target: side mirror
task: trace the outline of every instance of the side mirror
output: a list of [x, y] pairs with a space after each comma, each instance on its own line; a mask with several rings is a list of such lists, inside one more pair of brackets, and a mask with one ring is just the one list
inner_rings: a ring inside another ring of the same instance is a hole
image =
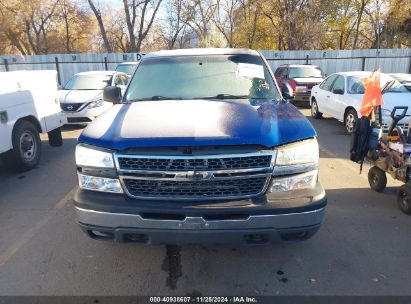
[[336, 94], [340, 95], [344, 95], [344, 90], [340, 89], [333, 89], [333, 93]]
[[115, 86], [111, 86], [104, 88], [103, 95], [103, 100], [108, 102], [112, 102], [113, 104], [117, 104], [121, 103], [121, 90], [119, 87]]
[[294, 96], [292, 88], [288, 83], [283, 83], [281, 90], [282, 95], [284, 99], [289, 100], [294, 98]]

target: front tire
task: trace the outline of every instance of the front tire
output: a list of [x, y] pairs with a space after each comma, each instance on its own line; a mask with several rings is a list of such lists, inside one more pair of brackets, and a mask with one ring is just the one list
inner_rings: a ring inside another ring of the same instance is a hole
[[4, 160], [7, 166], [13, 168], [19, 172], [23, 172], [31, 169], [37, 165], [40, 159], [41, 151], [41, 142], [38, 130], [34, 124], [28, 121], [22, 120], [23, 121], [17, 122], [13, 130], [12, 137], [12, 141], [13, 149], [9, 151], [5, 154]]
[[344, 118], [344, 123], [346, 131], [348, 134], [352, 134], [353, 133], [355, 124], [358, 118], [357, 112], [353, 109], [350, 109], [346, 114]]
[[369, 170], [368, 175], [368, 179], [370, 186], [374, 191], [379, 192], [383, 191], [385, 188], [387, 183], [387, 179], [386, 174], [384, 171], [379, 168], [375, 166], [374, 166]]
[[411, 213], [411, 184], [409, 183], [402, 185], [399, 189], [397, 195], [397, 203], [400, 210], [405, 213], [410, 215]]
[[54, 147], [58, 147], [63, 145], [63, 141], [62, 137], [61, 128], [57, 128], [53, 130], [49, 132], [48, 131], [49, 142], [50, 146]]
[[315, 99], [313, 99], [311, 103], [311, 116], [315, 119], [320, 119], [322, 117], [322, 113], [318, 111], [318, 105]]

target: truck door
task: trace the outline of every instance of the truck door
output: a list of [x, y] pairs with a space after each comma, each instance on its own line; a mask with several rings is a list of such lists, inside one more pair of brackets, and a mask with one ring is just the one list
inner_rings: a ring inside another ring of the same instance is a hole
[[[45, 132], [48, 132], [57, 128], [66, 123], [66, 118], [64, 114], [61, 110], [58, 98], [57, 81], [57, 71], [36, 71], [36, 73], [43, 74], [41, 78], [38, 82], [31, 80], [31, 83], [27, 85], [31, 91], [33, 95], [35, 107], [37, 112], [40, 123]], [[27, 74], [27, 77], [34, 78], [28, 74]]]
[[11, 120], [13, 120], [13, 115], [11, 111], [13, 107], [15, 99], [10, 98], [12, 92], [18, 90], [17, 82], [12, 79], [5, 72], [0, 74], [0, 153], [6, 152], [12, 148], [11, 134], [13, 126]]

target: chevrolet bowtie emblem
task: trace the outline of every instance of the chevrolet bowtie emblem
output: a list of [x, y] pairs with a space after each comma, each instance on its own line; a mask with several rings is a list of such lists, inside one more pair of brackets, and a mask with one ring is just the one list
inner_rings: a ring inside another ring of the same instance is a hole
[[185, 173], [178, 173], [175, 175], [175, 179], [178, 180], [206, 180], [214, 178], [214, 174], [212, 172], [200, 171], [189, 171]]

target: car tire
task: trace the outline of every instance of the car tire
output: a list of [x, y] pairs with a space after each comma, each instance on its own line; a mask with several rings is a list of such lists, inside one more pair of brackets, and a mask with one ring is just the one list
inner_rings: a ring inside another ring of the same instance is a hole
[[39, 163], [41, 152], [41, 142], [38, 130], [34, 124], [28, 121], [23, 120], [16, 123], [13, 130], [12, 135], [12, 143], [13, 149], [5, 153], [3, 159], [5, 163], [8, 168], [12, 168], [19, 172], [23, 172], [29, 170], [33, 168]]
[[350, 109], [346, 114], [344, 118], [344, 124], [346, 131], [348, 134], [352, 134], [353, 133], [355, 124], [358, 118], [357, 112], [353, 109]]
[[411, 213], [411, 184], [409, 183], [402, 185], [399, 189], [397, 195], [397, 203], [400, 210], [405, 213], [410, 215]]
[[368, 178], [369, 184], [371, 188], [372, 189], [377, 192], [380, 192], [384, 190], [386, 186], [387, 182], [387, 180], [386, 173], [382, 170], [376, 166], [374, 166], [369, 170], [368, 174]]
[[58, 147], [62, 146], [63, 142], [61, 130], [61, 128], [57, 128], [53, 130], [49, 132], [48, 131], [49, 142], [50, 146], [54, 147]]
[[318, 111], [318, 105], [315, 99], [313, 99], [311, 103], [311, 116], [315, 119], [320, 119], [322, 117], [322, 113]]

